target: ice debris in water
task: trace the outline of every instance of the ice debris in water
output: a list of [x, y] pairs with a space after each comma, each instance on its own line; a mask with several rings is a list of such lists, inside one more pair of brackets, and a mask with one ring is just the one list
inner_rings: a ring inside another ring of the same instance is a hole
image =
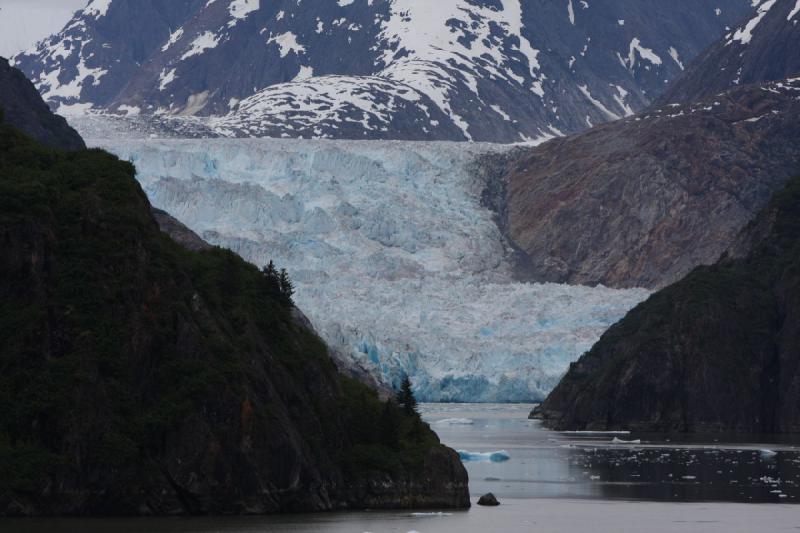
[[630, 435], [630, 431], [590, 431], [566, 431], [560, 432], [566, 435], [626, 435]]
[[447, 419], [443, 419], [435, 422], [435, 424], [444, 425], [473, 425], [474, 423], [473, 419], [463, 418], [449, 418]]
[[613, 444], [641, 444], [641, 440], [640, 439], [630, 440], [624, 440], [617, 437], [615, 437], [611, 440]]
[[496, 463], [508, 461], [510, 458], [507, 451], [504, 450], [491, 452], [472, 452], [464, 450], [456, 450], [461, 460], [465, 462], [469, 461], [480, 462], [494, 462]]

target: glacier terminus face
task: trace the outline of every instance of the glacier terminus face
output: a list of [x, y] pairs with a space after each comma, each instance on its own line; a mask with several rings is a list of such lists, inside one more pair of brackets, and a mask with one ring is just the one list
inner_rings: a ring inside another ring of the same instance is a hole
[[253, 139], [162, 140], [158, 139], [90, 141], [137, 165], [138, 179], [154, 205], [171, 213], [211, 243], [230, 248], [258, 266], [272, 260], [288, 269], [297, 286], [296, 302], [327, 342], [387, 383], [397, 385], [405, 372], [411, 377], [420, 401], [530, 401], [540, 399], [555, 385], [570, 363], [591, 347], [603, 331], [648, 295], [646, 291], [517, 282], [512, 277], [511, 250], [480, 197], [487, 183], [472, 170], [476, 156], [508, 149], [497, 145], [387, 141], [344, 141]]

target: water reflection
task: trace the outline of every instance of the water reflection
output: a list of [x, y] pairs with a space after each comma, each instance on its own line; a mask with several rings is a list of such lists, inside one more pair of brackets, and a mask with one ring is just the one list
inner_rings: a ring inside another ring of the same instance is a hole
[[423, 415], [445, 443], [455, 448], [476, 453], [504, 450], [508, 452], [509, 460], [501, 463], [473, 461], [465, 462], [470, 475], [471, 493], [477, 495], [491, 491], [501, 497], [522, 498], [580, 498], [670, 501], [787, 502], [797, 502], [800, 495], [800, 436], [678, 435], [611, 433], [558, 433], [545, 430], [538, 421], [527, 420], [530, 405], [427, 404], [422, 406]]

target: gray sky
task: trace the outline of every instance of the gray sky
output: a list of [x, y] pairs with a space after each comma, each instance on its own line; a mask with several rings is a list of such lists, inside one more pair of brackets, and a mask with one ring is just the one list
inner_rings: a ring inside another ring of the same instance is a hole
[[8, 57], [29, 47], [39, 40], [60, 30], [75, 11], [85, 6], [89, 0], [0, 0], [0, 56]]

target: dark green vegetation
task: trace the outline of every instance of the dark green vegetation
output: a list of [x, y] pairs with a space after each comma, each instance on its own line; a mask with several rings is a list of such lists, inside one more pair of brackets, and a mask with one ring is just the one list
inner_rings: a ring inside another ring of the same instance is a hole
[[466, 473], [454, 452], [439, 444], [435, 434], [415, 415], [409, 416], [394, 404], [381, 402], [373, 390], [339, 374], [320, 338], [292, 318], [291, 309], [258, 269], [227, 250], [188, 251], [160, 232], [131, 166], [98, 149], [63, 152], [44, 148], [8, 125], [0, 127], [0, 354], [0, 514], [107, 514], [254, 513], [364, 507], [469, 506]]
[[775, 195], [769, 206], [743, 232], [734, 246], [715, 265], [697, 268], [684, 279], [651, 296], [606, 333], [594, 347], [575, 364], [537, 412], [549, 426], [559, 429], [625, 429], [667, 431], [733, 431], [751, 433], [800, 432], [800, 178], [795, 179], [781, 192]]
[[288, 307], [294, 307], [293, 295], [294, 293], [294, 286], [286, 269], [280, 269], [279, 271], [272, 260], [267, 265], [262, 268], [262, 273], [273, 297], [281, 302]]
[[410, 379], [406, 374], [401, 383], [401, 388], [397, 395], [397, 402], [402, 408], [405, 414], [409, 416], [414, 416], [417, 412], [417, 401], [413, 393]]

